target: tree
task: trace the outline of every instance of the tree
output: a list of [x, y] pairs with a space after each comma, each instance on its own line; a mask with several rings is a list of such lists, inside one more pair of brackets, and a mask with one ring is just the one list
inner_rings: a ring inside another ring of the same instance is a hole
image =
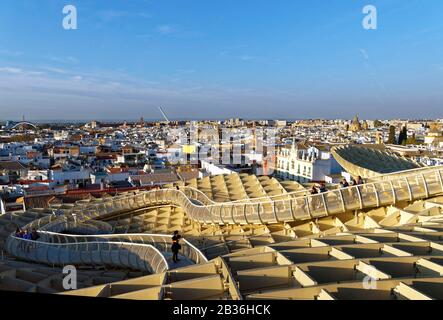
[[383, 123], [381, 121], [377, 120], [375, 120], [374, 123], [374, 127], [377, 128], [384, 126], [383, 125]]
[[398, 139], [398, 145], [406, 145], [407, 139], [407, 130], [406, 126], [403, 126], [402, 130], [400, 132]]
[[390, 144], [395, 144], [396, 136], [395, 131], [395, 127], [391, 125], [389, 128], [389, 134], [387, 143]]
[[412, 135], [413, 136], [407, 139], [407, 144], [412, 145], [416, 145], [417, 143], [416, 137], [415, 133]]

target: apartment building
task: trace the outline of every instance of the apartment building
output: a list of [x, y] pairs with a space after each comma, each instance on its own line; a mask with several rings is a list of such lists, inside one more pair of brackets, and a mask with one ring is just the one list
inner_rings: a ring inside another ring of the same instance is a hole
[[296, 181], [302, 183], [313, 181], [325, 181], [326, 177], [332, 174], [339, 174], [343, 169], [332, 156], [328, 146], [320, 145], [311, 145], [303, 143], [294, 143], [290, 146], [285, 146], [278, 149], [275, 162], [274, 174], [278, 177], [284, 179]]

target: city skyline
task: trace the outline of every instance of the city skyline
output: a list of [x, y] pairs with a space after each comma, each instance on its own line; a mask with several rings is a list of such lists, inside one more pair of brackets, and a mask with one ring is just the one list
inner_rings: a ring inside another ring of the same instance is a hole
[[[98, 4], [93, 1], [59, 1], [46, 0], [37, 2], [32, 1], [3, 1], [0, 7], [0, 106], [2, 119], [21, 119], [23, 113], [28, 120], [58, 119], [75, 120], [110, 119], [162, 119], [157, 106], [163, 106], [171, 119], [219, 119], [236, 118], [275, 119], [334, 118], [351, 119], [356, 114], [366, 119], [419, 118], [441, 118], [443, 66], [441, 41], [443, 24], [438, 16], [443, 7], [440, 1], [429, 1], [426, 7], [415, 1], [405, 3], [395, 0], [388, 3], [380, 1], [317, 1], [317, 5], [307, 1], [252, 1], [212, 3], [197, 0], [184, 3], [177, 1], [110, 1]], [[62, 29], [63, 5], [74, 4], [78, 10], [78, 30]], [[362, 29], [362, 8], [368, 4], [376, 6], [378, 14], [378, 30]]]
[[[122, 123], [126, 122], [132, 124], [141, 122], [141, 120], [146, 123], [166, 123], [165, 118], [161, 117], [161, 116], [149, 118], [142, 117], [136, 118], [124, 118], [120, 119], [104, 118], [52, 119], [29, 119], [23, 116], [20, 118], [10, 118], [8, 119], [0, 118], [0, 124], [5, 123], [8, 121], [15, 123], [27, 122], [38, 125], [41, 124], [83, 124], [93, 122], [108, 124], [117, 123]], [[317, 121], [351, 123], [354, 117], [344, 118], [326, 118], [322, 117], [316, 118], [279, 118], [225, 118], [187, 117], [174, 118], [169, 116], [168, 120], [172, 122], [224, 122], [237, 119], [246, 122], [281, 121], [285, 121], [289, 123], [294, 123], [304, 121]], [[371, 118], [360, 118], [361, 121], [381, 121], [386, 126], [392, 121], [397, 122], [401, 121], [408, 122], [421, 122], [438, 123], [443, 122], [443, 119], [439, 118], [377, 118], [373, 117]]]

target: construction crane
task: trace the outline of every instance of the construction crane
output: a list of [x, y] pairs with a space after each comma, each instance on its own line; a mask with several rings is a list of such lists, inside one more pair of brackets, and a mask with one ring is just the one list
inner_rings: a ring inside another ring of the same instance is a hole
[[170, 121], [169, 120], [166, 114], [162, 108], [163, 107], [158, 107], [159, 110], [165, 119], [167, 124], [169, 124]]

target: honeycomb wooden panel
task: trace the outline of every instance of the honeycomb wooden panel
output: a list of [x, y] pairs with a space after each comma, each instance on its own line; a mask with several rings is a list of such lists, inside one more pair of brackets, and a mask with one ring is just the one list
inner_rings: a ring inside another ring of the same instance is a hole
[[[132, 275], [142, 278], [129, 280], [130, 274], [125, 270], [118, 275], [107, 274], [106, 266], [97, 265], [105, 271], [86, 271], [81, 277], [81, 289], [66, 294], [97, 296], [125, 299], [376, 299], [429, 299], [442, 298], [443, 254], [443, 197], [437, 194], [443, 192], [443, 184], [439, 190], [438, 170], [428, 169], [424, 174], [429, 185], [424, 184], [424, 180], [408, 178], [410, 189], [396, 178], [380, 177], [372, 185], [341, 191], [344, 201], [340, 204], [340, 193], [328, 193], [324, 199], [325, 209], [315, 217], [305, 220], [275, 221], [275, 207], [282, 211], [293, 210], [291, 206], [276, 204], [276, 200], [305, 197], [295, 192], [302, 187], [267, 177], [258, 177], [244, 174], [203, 178], [187, 182], [219, 205], [228, 206], [231, 201], [240, 201], [241, 205], [260, 204], [264, 224], [247, 224], [237, 225], [210, 223], [189, 215], [189, 205], [182, 206], [159, 199], [140, 203], [133, 192], [78, 201], [75, 205], [56, 205], [69, 217], [71, 210], [83, 210], [92, 204], [98, 207], [91, 209], [93, 219], [111, 224], [114, 233], [159, 233], [170, 234], [177, 229], [211, 261], [148, 276], [141, 273]], [[4, 266], [10, 266], [0, 270], [3, 277], [0, 286], [9, 290], [52, 293], [62, 291], [60, 271], [48, 272], [51, 268], [29, 263], [33, 271], [22, 269], [12, 257], [6, 254]], [[0, 240], [5, 241], [16, 227], [31, 222], [35, 225], [44, 226], [55, 221], [50, 212], [34, 210], [25, 212], [18, 212], [0, 217]], [[376, 278], [377, 289], [366, 289], [364, 280]], [[392, 192], [390, 181], [400, 189]], [[391, 161], [382, 154], [376, 154], [384, 161]], [[420, 198], [416, 202], [411, 194]], [[408, 200], [395, 201], [395, 197]]]

